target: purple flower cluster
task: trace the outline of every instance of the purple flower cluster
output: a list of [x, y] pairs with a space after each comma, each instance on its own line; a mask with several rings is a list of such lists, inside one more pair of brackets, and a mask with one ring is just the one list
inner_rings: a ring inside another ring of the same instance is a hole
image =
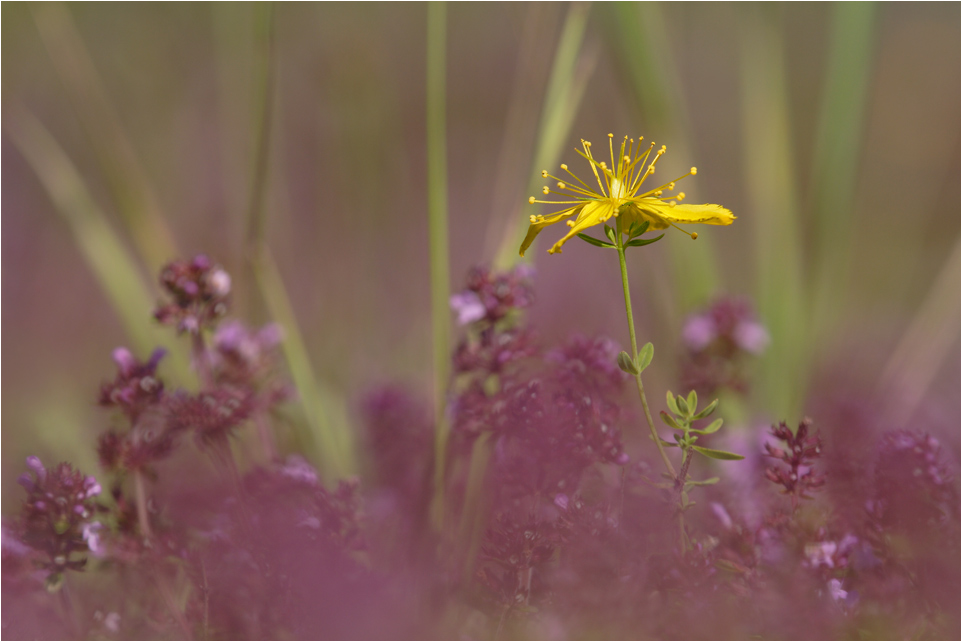
[[[640, 420], [623, 409], [629, 378], [618, 366], [619, 347], [609, 339], [578, 336], [542, 349], [520, 314], [533, 300], [525, 270], [502, 274], [478, 268], [452, 306], [465, 327], [455, 351], [445, 424], [451, 429], [440, 467], [431, 406], [410, 390], [387, 384], [360, 398], [360, 477], [335, 480], [298, 453], [297, 432], [274, 431], [299, 419], [276, 405], [291, 396], [280, 369], [278, 327], [251, 328], [209, 312], [225, 302], [229, 284], [204, 257], [166, 267], [181, 330], [188, 330], [201, 383], [195, 390], [171, 390], [159, 377], [161, 350], [142, 362], [124, 348], [115, 349], [116, 375], [101, 387], [99, 399], [115, 421], [97, 445], [108, 489], [64, 463], [50, 470], [32, 456], [20, 481], [28, 494], [18, 517], [3, 524], [4, 633], [17, 638], [392, 639], [739, 638], [958, 637], [959, 492], [940, 442], [924, 433], [901, 431], [878, 435], [878, 418], [867, 411], [854, 433], [849, 415], [816, 412], [826, 445], [805, 418], [793, 432], [783, 421], [763, 435], [740, 434], [749, 462], [693, 461], [688, 489], [698, 488], [680, 511], [678, 488], [655, 471], [657, 460], [644, 432], [621, 433]], [[761, 345], [746, 304], [720, 302], [685, 329], [689, 363], [727, 364], [710, 385], [733, 386], [734, 365]], [[840, 479], [844, 470], [859, 470], [859, 484]], [[791, 511], [773, 488], [791, 496]], [[260, 440], [240, 429], [256, 426]]]
[[190, 261], [174, 261], [166, 265], [161, 271], [160, 282], [166, 293], [172, 298], [171, 302], [158, 307], [154, 314], [156, 319], [166, 325], [176, 325], [178, 332], [187, 332], [195, 335], [200, 333], [202, 329], [210, 328], [227, 313], [229, 297], [232, 283], [230, 275], [204, 255], [199, 255]]
[[744, 366], [745, 357], [762, 353], [771, 341], [766, 329], [756, 318], [749, 303], [745, 300], [733, 298], [719, 298], [704, 311], [692, 315], [687, 318], [682, 329], [682, 338], [686, 353], [682, 366], [682, 389], [693, 389], [706, 396], [714, 395], [722, 387], [744, 392], [748, 387]]
[[30, 472], [21, 475], [17, 482], [27, 491], [27, 497], [22, 504], [19, 536], [22, 543], [41, 554], [35, 564], [46, 572], [48, 587], [59, 586], [65, 570], [82, 570], [87, 562], [82, 554], [88, 552], [98, 553], [100, 549], [99, 534], [100, 524], [93, 518], [100, 508], [94, 499], [103, 491], [96, 479], [76, 471], [70, 464], [62, 463], [48, 470], [37, 457], [31, 456], [25, 461]]
[[825, 476], [814, 473], [813, 462], [822, 456], [822, 445], [820, 437], [816, 434], [810, 434], [811, 420], [805, 417], [794, 432], [783, 422], [771, 427], [771, 435], [787, 445], [786, 450], [770, 443], [765, 444], [767, 455], [784, 463], [785, 467], [770, 466], [765, 470], [766, 477], [783, 488], [782, 492], [791, 496], [792, 508], [797, 510], [800, 499], [810, 499], [812, 491], [825, 484]]

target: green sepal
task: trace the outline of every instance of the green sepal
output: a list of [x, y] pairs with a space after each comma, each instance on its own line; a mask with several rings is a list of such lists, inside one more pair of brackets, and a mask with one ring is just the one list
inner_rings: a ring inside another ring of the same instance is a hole
[[636, 363], [626, 351], [621, 351], [617, 357], [617, 363], [620, 369], [630, 375], [638, 375], [641, 371]]
[[705, 428], [696, 430], [696, 429], [691, 430], [691, 432], [701, 435], [705, 435], [712, 434], [718, 431], [721, 427], [723, 423], [723, 419], [719, 418], [714, 421]]
[[642, 235], [646, 232], [650, 224], [647, 220], [640, 223], [636, 222], [632, 223], [629, 229], [629, 237], [632, 238]]
[[663, 411], [660, 411], [660, 416], [663, 422], [670, 427], [676, 430], [682, 430], [682, 429], [675, 419], [675, 418]]
[[633, 239], [626, 243], [626, 246], [642, 246], [654, 243], [661, 239], [664, 235], [664, 233], [656, 237], [648, 239]]
[[740, 460], [744, 459], [744, 456], [729, 452], [696, 446], [692, 446], [692, 448], [701, 454], [712, 459], [725, 460]]
[[716, 399], [705, 408], [694, 415], [693, 419], [701, 419], [706, 417], [713, 413], [716, 408], [720, 400]]
[[653, 344], [649, 341], [640, 349], [635, 360], [639, 373], [643, 372], [650, 364], [653, 358]]
[[606, 235], [612, 243], [617, 244], [617, 240], [616, 231], [609, 225], [605, 224], [604, 227], [605, 233]]
[[669, 390], [667, 393], [667, 397], [666, 400], [669, 410], [676, 415], [680, 415], [681, 414], [675, 400], [673, 393]]
[[609, 248], [614, 248], [615, 246], [611, 244], [606, 242], [587, 235], [582, 233], [578, 233], [577, 237], [586, 242], [590, 244], [598, 247]]

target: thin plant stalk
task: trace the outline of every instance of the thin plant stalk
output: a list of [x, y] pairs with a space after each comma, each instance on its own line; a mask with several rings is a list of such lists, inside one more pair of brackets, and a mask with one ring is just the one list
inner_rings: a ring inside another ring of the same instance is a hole
[[142, 536], [146, 539], [151, 539], [153, 535], [148, 513], [146, 492], [144, 475], [142, 470], [136, 469], [134, 473], [135, 498], [137, 503], [137, 508], [138, 520]]
[[[615, 246], [618, 253], [625, 303], [633, 360], [638, 353], [638, 349], [631, 302], [623, 236], [621, 226], [621, 218], [616, 217], [616, 239]], [[654, 425], [647, 400], [641, 375], [640, 373], [634, 375], [635, 382], [644, 411], [645, 417], [650, 431], [650, 435], [656, 446], [667, 471], [673, 480], [677, 478], [675, 470], [662, 445]]]
[[450, 288], [448, 230], [446, 153], [446, 86], [446, 3], [434, 2], [427, 6], [427, 115], [427, 179], [432, 333], [433, 341], [433, 381], [435, 438], [434, 443], [434, 493], [432, 513], [435, 526], [440, 527], [444, 514], [444, 484], [448, 435], [449, 431], [446, 418], [446, 392], [448, 387], [450, 350], [449, 328], [450, 318], [449, 306]]

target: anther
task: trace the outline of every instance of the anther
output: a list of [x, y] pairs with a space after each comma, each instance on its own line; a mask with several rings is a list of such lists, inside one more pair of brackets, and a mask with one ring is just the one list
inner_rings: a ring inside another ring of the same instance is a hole
[[541, 174], [542, 176], [542, 177], [546, 178], [548, 177], [548, 173], [547, 170], [543, 170]]
[[686, 197], [686, 194], [683, 192], [679, 192], [677, 195], [677, 200], [681, 201], [682, 200]]
[[537, 222], [537, 217], [534, 215], [530, 215], [529, 218], [530, 223], [532, 223], [533, 224]]
[[576, 222], [569, 220], [567, 221], [566, 222], [567, 226], [572, 227], [576, 224], [574, 223]]
[[543, 194], [547, 195], [550, 191], [548, 187], [546, 186], [545, 185], [542, 189]]
[[690, 172], [691, 175], [696, 175], [697, 173], [697, 168], [695, 167], [691, 167]]
[[530, 196], [528, 200], [529, 204], [533, 204], [536, 202], [536, 198], [534, 196]]
[[675, 207], [677, 204], [677, 202], [673, 200], [668, 203], [670, 207]]
[[607, 169], [606, 163], [603, 161], [602, 160], [599, 164], [599, 166], [603, 169]]
[[[663, 194], [663, 191], [662, 190], [658, 190], [653, 193], [654, 196], [659, 197]], [[531, 197], [532, 201], [530, 202], [533, 202], [534, 197]]]
[[557, 184], [558, 188], [561, 189], [565, 189], [566, 187], [565, 183], [559, 181]]
[[692, 235], [691, 236], [692, 240], [696, 240], [698, 237], [697, 231], [690, 234]]
[[674, 182], [670, 182], [668, 186], [668, 190], [671, 191], [675, 189], [675, 184]]
[[566, 171], [568, 168], [569, 167], [565, 164], [561, 164], [560, 167], [561, 169]]

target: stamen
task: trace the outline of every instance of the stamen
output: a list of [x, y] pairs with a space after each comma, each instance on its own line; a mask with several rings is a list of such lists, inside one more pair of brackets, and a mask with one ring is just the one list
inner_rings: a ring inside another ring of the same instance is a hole
[[696, 175], [697, 173], [697, 168], [695, 167], [691, 167], [690, 170], [690, 175]]

